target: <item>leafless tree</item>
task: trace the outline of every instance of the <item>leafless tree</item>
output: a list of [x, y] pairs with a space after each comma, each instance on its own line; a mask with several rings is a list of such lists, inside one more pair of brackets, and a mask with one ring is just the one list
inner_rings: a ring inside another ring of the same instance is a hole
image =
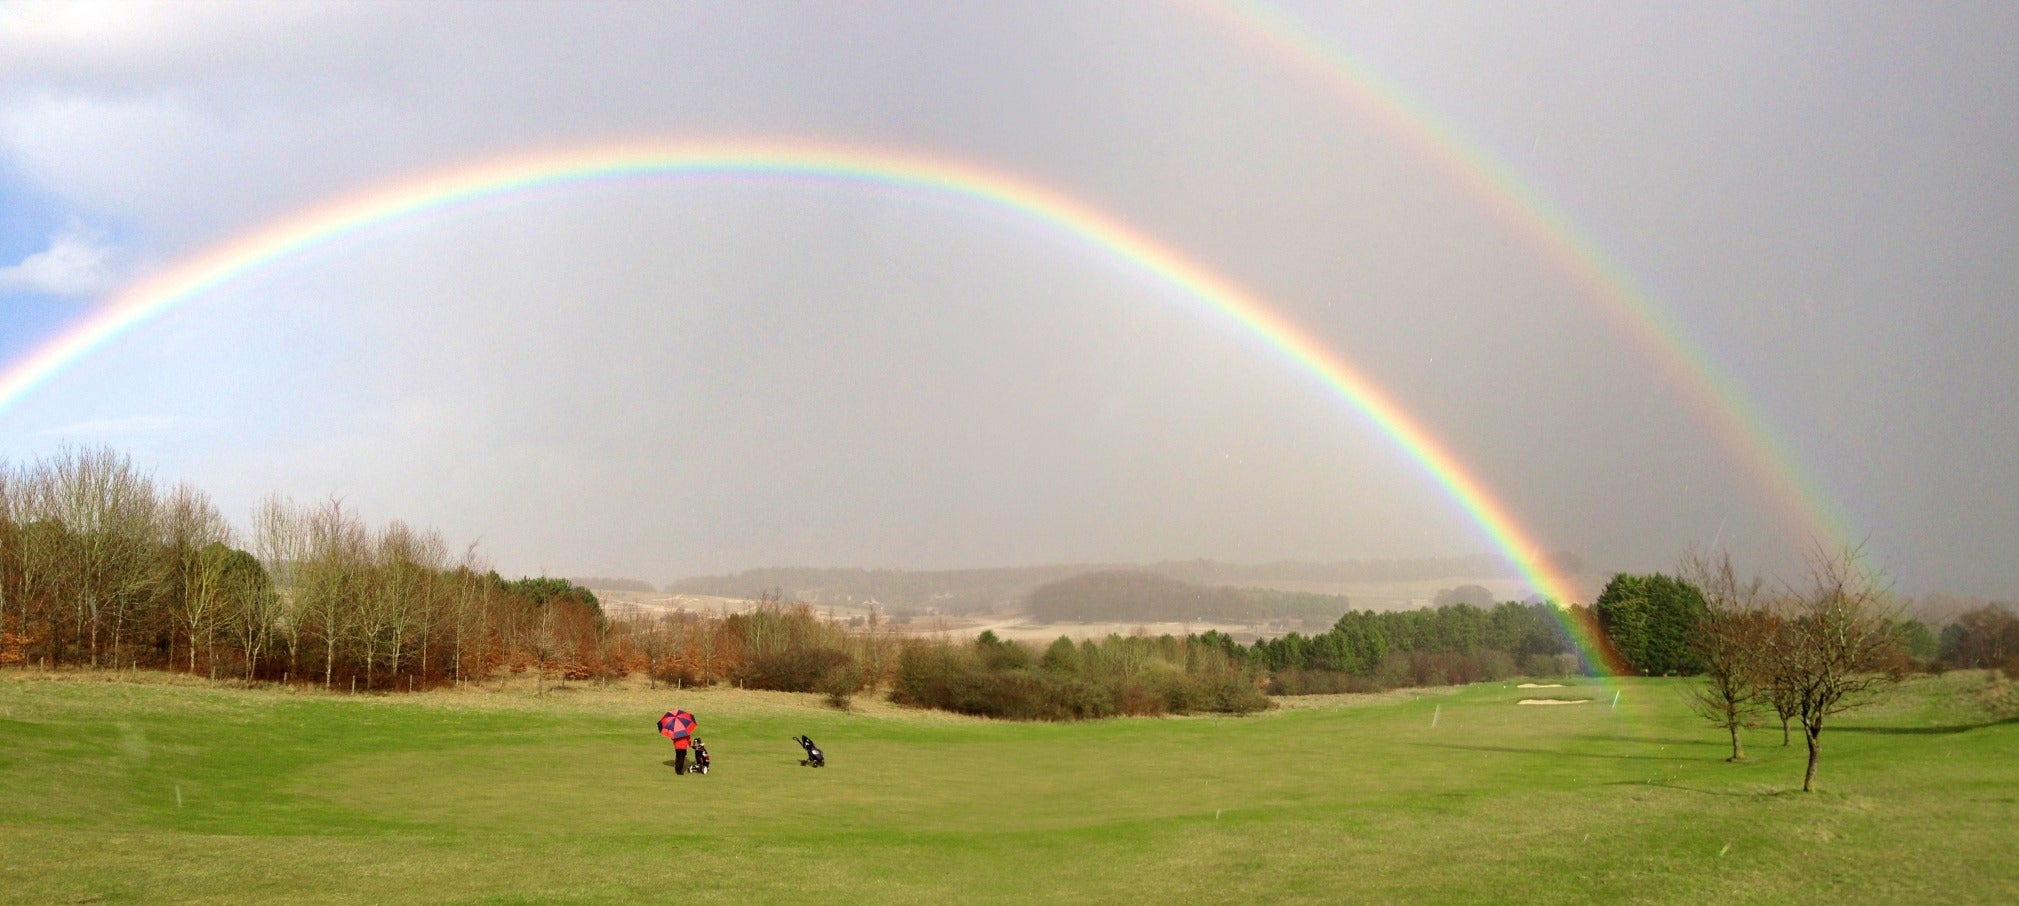
[[646, 658], [646, 673], [648, 680], [648, 688], [656, 688], [657, 677], [667, 653], [669, 615], [661, 613], [639, 613], [633, 621], [632, 637], [638, 649]]
[[451, 592], [453, 631], [453, 678], [459, 685], [467, 675], [468, 642], [472, 639], [481, 642], [489, 637], [489, 609], [486, 605], [484, 577], [490, 570], [473, 543], [467, 547], [457, 562]]
[[417, 648], [419, 653], [418, 674], [424, 682], [429, 675], [429, 657], [435, 643], [437, 626], [450, 581], [446, 575], [448, 565], [447, 544], [437, 530], [429, 529], [420, 533], [411, 552], [413, 565], [420, 585], [415, 602], [415, 627], [418, 633]]
[[361, 521], [334, 496], [304, 514], [306, 549], [296, 593], [306, 629], [312, 632], [323, 647], [325, 688], [331, 687], [340, 647], [351, 644], [357, 624], [355, 604], [364, 588], [370, 559], [367, 532]]
[[399, 642], [410, 599], [408, 552], [412, 545], [412, 530], [403, 522], [396, 520], [373, 534], [364, 562], [360, 565], [361, 593], [355, 600], [355, 635], [366, 676], [366, 688], [372, 688], [381, 651], [388, 655], [388, 667], [397, 676]]
[[1782, 730], [1784, 747], [1791, 745], [1791, 727], [1800, 714], [1803, 692], [1802, 684], [1792, 668], [1799, 662], [1792, 650], [1802, 643], [1780, 607], [1769, 614], [1769, 623], [1763, 642], [1761, 695], [1764, 704], [1774, 712]]
[[158, 593], [165, 579], [151, 542], [155, 534], [158, 503], [153, 481], [135, 470], [127, 456], [107, 448], [64, 448], [48, 463], [53, 483], [55, 514], [68, 531], [68, 549], [64, 565], [66, 591], [72, 593], [79, 622], [87, 628], [90, 662], [97, 667], [101, 654], [101, 636], [110, 633], [106, 653], [116, 665], [127, 620], [133, 608]]
[[278, 632], [287, 645], [287, 673], [293, 676], [297, 672], [304, 613], [301, 609], [301, 569], [307, 558], [307, 529], [301, 510], [287, 496], [276, 493], [264, 498], [255, 507], [252, 518], [252, 538], [255, 555], [268, 575], [273, 593], [271, 599], [245, 602], [248, 606], [271, 608], [268, 614], [240, 613], [236, 627], [238, 640], [247, 658], [247, 679], [253, 678], [258, 652], [272, 633]]
[[[42, 664], [61, 664], [63, 616], [58, 605], [63, 567], [68, 550], [68, 532], [55, 517], [53, 484], [49, 471], [38, 463], [36, 467], [18, 469], [11, 483], [12, 504], [16, 529], [13, 546], [16, 567], [13, 599], [20, 633], [25, 637], [35, 635], [33, 624], [40, 623]], [[24, 646], [24, 660], [32, 655]]]
[[1786, 685], [1796, 704], [1796, 715], [1804, 729], [1809, 754], [1802, 790], [1813, 792], [1825, 721], [1830, 716], [1864, 703], [1884, 685], [1897, 680], [1898, 608], [1882, 580], [1867, 571], [1860, 551], [1854, 548], [1834, 555], [1820, 551], [1812, 553], [1804, 586], [1788, 588], [1781, 605], [1784, 629], [1774, 650], [1776, 681]]
[[543, 698], [545, 689], [544, 680], [549, 662], [553, 660], [559, 651], [556, 635], [557, 621], [557, 608], [543, 605], [538, 608], [538, 613], [524, 623], [528, 631], [527, 644], [536, 656], [536, 695]]
[[0, 460], [0, 667], [4, 667], [7, 662], [6, 654], [9, 636], [7, 618], [10, 580], [18, 570], [19, 550], [20, 508], [16, 503], [18, 484], [15, 479], [15, 469], [9, 464]]
[[1728, 732], [1733, 752], [1728, 761], [1744, 761], [1741, 730], [1751, 724], [1764, 705], [1769, 675], [1767, 657], [1776, 618], [1761, 605], [1762, 581], [1758, 578], [1742, 581], [1738, 578], [1728, 553], [1710, 554], [1696, 551], [1686, 556], [1679, 574], [1701, 591], [1707, 609], [1690, 642], [1705, 666], [1702, 681], [1689, 687], [1685, 698], [1696, 713]]
[[243, 661], [244, 677], [248, 682], [255, 678], [260, 661], [276, 631], [282, 616], [279, 593], [269, 581], [261, 581], [262, 575], [235, 570], [226, 572], [225, 589], [230, 606], [222, 621], [227, 627]]
[[212, 640], [222, 611], [230, 600], [228, 561], [213, 545], [223, 546], [231, 542], [230, 526], [204, 493], [189, 484], [179, 484], [168, 493], [161, 509], [162, 544], [168, 559], [177, 623], [186, 634], [188, 670], [196, 672], [199, 643]]

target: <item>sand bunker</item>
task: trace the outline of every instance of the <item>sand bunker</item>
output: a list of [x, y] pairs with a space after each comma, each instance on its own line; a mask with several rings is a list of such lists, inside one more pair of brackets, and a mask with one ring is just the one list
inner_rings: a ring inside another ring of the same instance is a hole
[[1566, 684], [1555, 683], [1549, 684], [1527, 683], [1522, 683], [1516, 688], [1563, 688]]
[[1516, 703], [1522, 705], [1567, 705], [1589, 703], [1593, 699], [1522, 699]]

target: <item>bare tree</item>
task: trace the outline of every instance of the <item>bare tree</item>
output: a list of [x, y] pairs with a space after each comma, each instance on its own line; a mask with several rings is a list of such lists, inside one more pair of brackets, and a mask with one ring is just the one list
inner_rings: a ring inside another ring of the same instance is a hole
[[296, 593], [305, 629], [313, 633], [323, 647], [325, 688], [331, 687], [340, 646], [351, 644], [356, 629], [356, 603], [365, 584], [364, 573], [370, 562], [367, 531], [355, 515], [344, 507], [340, 499], [332, 497], [304, 514], [306, 557], [301, 565]]
[[39, 464], [34, 468], [24, 468], [16, 472], [12, 484], [12, 503], [17, 530], [14, 539], [16, 566], [14, 601], [20, 633], [24, 638], [24, 661], [32, 656], [30, 648], [39, 622], [42, 661], [45, 666], [62, 663], [63, 648], [61, 635], [64, 624], [58, 603], [64, 562], [69, 548], [68, 532], [55, 517], [53, 484], [49, 470]]
[[535, 655], [536, 665], [536, 695], [544, 698], [544, 679], [550, 661], [554, 660], [560, 649], [557, 633], [557, 609], [550, 600], [537, 605], [538, 613], [529, 623], [530, 636], [528, 641]]
[[413, 532], [404, 522], [396, 520], [373, 534], [362, 573], [364, 583], [356, 600], [355, 633], [365, 670], [367, 688], [372, 688], [382, 647], [388, 656], [388, 667], [396, 677], [398, 666], [398, 642], [408, 606], [409, 585], [407, 565]]
[[255, 678], [260, 660], [275, 632], [282, 613], [279, 596], [264, 571], [239, 569], [225, 571], [225, 589], [229, 606], [222, 622], [227, 626], [243, 660], [244, 678], [249, 682]]
[[1732, 749], [1731, 762], [1745, 760], [1740, 730], [1750, 725], [1763, 707], [1769, 675], [1767, 659], [1775, 618], [1760, 605], [1762, 581], [1757, 578], [1739, 581], [1728, 553], [1713, 554], [1694, 552], [1686, 556], [1679, 573], [1702, 592], [1707, 608], [1689, 641], [1704, 665], [1702, 681], [1689, 687], [1685, 697], [1693, 711], [1729, 733]]
[[418, 673], [423, 682], [429, 675], [429, 656], [435, 642], [435, 630], [442, 610], [441, 603], [447, 592], [447, 580], [444, 574], [448, 564], [447, 545], [438, 531], [431, 528], [419, 534], [411, 553], [420, 584], [415, 601], [415, 627], [419, 634], [417, 645], [419, 656]]
[[7, 663], [6, 653], [9, 635], [7, 628], [7, 610], [10, 580], [19, 567], [9, 568], [19, 560], [19, 536], [21, 507], [17, 506], [16, 499], [18, 484], [14, 479], [15, 471], [10, 464], [0, 460], [0, 667]]
[[177, 621], [186, 634], [188, 672], [196, 672], [199, 641], [207, 642], [213, 637], [221, 612], [231, 595], [227, 586], [229, 561], [212, 547], [227, 545], [231, 539], [229, 524], [204, 493], [189, 484], [179, 484], [170, 491], [162, 507], [161, 522], [162, 541], [171, 571]]
[[475, 638], [480, 644], [489, 637], [489, 609], [486, 605], [484, 577], [489, 571], [489, 566], [478, 553], [476, 545], [472, 542], [458, 560], [454, 572], [452, 603], [453, 635], [452, 639], [453, 659], [452, 669], [454, 681], [459, 685], [466, 677], [467, 640]]
[[667, 633], [668, 615], [659, 613], [648, 614], [641, 612], [634, 619], [632, 634], [635, 643], [646, 658], [646, 672], [648, 680], [648, 688], [656, 688], [657, 677], [667, 650]]
[[1782, 747], [1791, 746], [1791, 727], [1800, 714], [1803, 694], [1802, 684], [1791, 668], [1798, 662], [1792, 651], [1800, 642], [1784, 614], [1770, 611], [1766, 635], [1763, 640], [1761, 697], [1765, 705], [1775, 713], [1783, 733]]
[[1864, 703], [1883, 686], [1897, 680], [1898, 608], [1884, 584], [1865, 569], [1860, 550], [1853, 548], [1834, 555], [1819, 551], [1811, 555], [1805, 588], [1789, 588], [1782, 604], [1784, 624], [1781, 644], [1774, 646], [1776, 681], [1787, 686], [1805, 733], [1809, 755], [1802, 790], [1813, 791], [1821, 747], [1821, 736], [1828, 717]]
[[245, 600], [247, 606], [269, 608], [267, 614], [241, 613], [237, 627], [238, 640], [247, 657], [247, 679], [254, 677], [257, 652], [271, 633], [279, 631], [287, 646], [288, 676], [297, 671], [303, 619], [300, 591], [302, 567], [307, 557], [307, 532], [304, 516], [290, 498], [276, 492], [261, 500], [252, 513], [253, 550], [269, 578], [273, 594], [266, 600]]
[[106, 652], [116, 666], [124, 631], [133, 608], [159, 592], [164, 578], [152, 545], [159, 503], [152, 480], [136, 471], [126, 455], [104, 448], [77, 449], [65, 447], [49, 462], [53, 483], [55, 514], [68, 530], [70, 542], [64, 564], [68, 589], [74, 596], [77, 618], [87, 629], [91, 664], [97, 667], [101, 653], [101, 635], [110, 634]]

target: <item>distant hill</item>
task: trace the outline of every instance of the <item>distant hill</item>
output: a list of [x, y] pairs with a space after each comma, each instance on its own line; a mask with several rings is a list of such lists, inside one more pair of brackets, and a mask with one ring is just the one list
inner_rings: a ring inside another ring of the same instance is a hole
[[[1088, 573], [1123, 572], [1160, 576], [1197, 586], [1239, 586], [1251, 592], [1287, 585], [1356, 582], [1401, 582], [1464, 578], [1478, 579], [1519, 578], [1521, 572], [1497, 556], [1478, 555], [1463, 557], [1237, 564], [1206, 560], [1174, 561], [1152, 564], [1070, 564], [943, 570], [788, 567], [755, 569], [729, 575], [690, 577], [665, 584], [663, 592], [751, 599], [774, 589], [788, 598], [816, 604], [858, 605], [876, 601], [893, 613], [971, 614], [1023, 609], [1039, 586]], [[1559, 554], [1551, 556], [1559, 570], [1572, 573], [1583, 571], [1575, 555]]]
[[650, 594], [659, 591], [652, 583], [636, 579], [605, 577], [569, 577], [570, 582], [589, 589], [602, 590], [630, 591]]
[[[1474, 555], [1459, 557], [1378, 559], [1328, 562], [1285, 561], [1257, 564], [1237, 564], [1206, 560], [1164, 562], [1141, 568], [1147, 571], [1198, 584], [1267, 586], [1272, 583], [1370, 582], [1425, 581], [1452, 578], [1521, 578], [1520, 569], [1495, 555]], [[1547, 555], [1548, 562], [1561, 573], [1582, 574], [1583, 561], [1573, 553], [1560, 552]]]
[[670, 593], [752, 598], [774, 589], [788, 599], [817, 604], [858, 605], [877, 602], [894, 614], [935, 612], [945, 614], [967, 614], [1008, 610], [1019, 606], [1030, 590], [1046, 582], [1098, 568], [1085, 565], [1040, 566], [942, 570], [784, 567], [747, 570], [733, 575], [694, 577], [668, 583], [664, 589]]
[[1257, 588], [1198, 585], [1152, 572], [1136, 570], [1110, 570], [1083, 574], [1044, 584], [1031, 592], [1027, 606], [1032, 619], [1044, 623], [1129, 621], [1154, 622], [1214, 621], [1246, 622], [1291, 619], [1329, 623], [1350, 609], [1347, 597]]

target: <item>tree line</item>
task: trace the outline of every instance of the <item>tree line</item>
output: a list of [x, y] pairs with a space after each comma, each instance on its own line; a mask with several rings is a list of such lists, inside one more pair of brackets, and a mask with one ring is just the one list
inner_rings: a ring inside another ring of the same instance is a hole
[[[1697, 710], [1731, 733], [1734, 760], [1744, 756], [1738, 731], [1770, 713], [1782, 722], [1784, 745], [1799, 725], [1810, 748], [1809, 788], [1826, 720], [1909, 670], [1955, 667], [1996, 668], [2019, 680], [2019, 617], [2000, 604], [1964, 612], [1940, 632], [1901, 616], [1898, 604], [1849, 556], [1816, 558], [1806, 582], [1775, 587], [1735, 578], [1728, 559], [1691, 558], [1680, 576], [1615, 576], [1591, 607], [1505, 602], [1487, 608], [1459, 602], [1405, 613], [1345, 612], [1325, 632], [1240, 643], [1223, 633], [1055, 642], [1043, 649], [986, 635], [971, 643], [905, 638], [875, 614], [860, 628], [836, 624], [773, 589], [745, 612], [607, 615], [593, 593], [564, 578], [503, 579], [469, 548], [453, 556], [439, 533], [394, 521], [374, 528], [336, 498], [302, 504], [276, 494], [259, 502], [241, 533], [201, 491], [187, 484], [163, 486], [112, 449], [67, 447], [48, 459], [0, 469], [0, 666], [147, 668], [364, 690], [410, 689], [532, 671], [542, 691], [547, 680], [611, 679], [642, 671], [656, 682], [824, 692], [839, 706], [864, 689], [888, 687], [899, 702], [1002, 717], [1052, 719], [1261, 707], [1261, 695], [1372, 690], [1589, 671], [1565, 629], [1566, 621], [1591, 629], [1634, 673], [1702, 675], [1692, 695]], [[1155, 575], [1099, 573], [1056, 584], [1074, 602], [1109, 596], [1118, 613], [1175, 599], [1186, 608], [1252, 606], [1241, 589], [1202, 588]]]
[[592, 593], [559, 579], [505, 580], [482, 564], [472, 548], [453, 558], [440, 534], [395, 521], [373, 528], [336, 498], [302, 505], [278, 494], [259, 502], [242, 534], [201, 490], [185, 483], [164, 487], [121, 454], [106, 448], [69, 448], [21, 467], [0, 465], [0, 664], [172, 669], [209, 675], [373, 689], [406, 688], [484, 678], [500, 670], [589, 675], [606, 669], [610, 627]]
[[[1412, 611], [1344, 613], [1327, 632], [1308, 636], [1292, 633], [1244, 648], [1228, 639], [1230, 650], [1240, 653], [1266, 678], [1271, 691], [1278, 694], [1373, 691], [1404, 686], [1456, 684], [1499, 679], [1514, 675], [1559, 676], [1588, 669], [1578, 658], [1553, 604], [1504, 602], [1487, 609], [1462, 602]], [[1583, 608], [1573, 608], [1572, 619], [1589, 619]]]

